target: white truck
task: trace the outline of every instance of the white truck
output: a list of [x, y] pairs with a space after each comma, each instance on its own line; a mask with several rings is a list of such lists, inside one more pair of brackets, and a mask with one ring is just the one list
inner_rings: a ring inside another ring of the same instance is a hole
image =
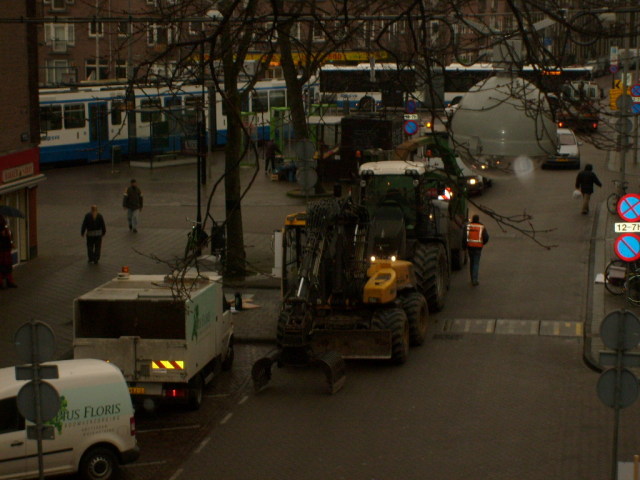
[[202, 274], [197, 277], [183, 279], [178, 283], [170, 276], [121, 274], [114, 279], [75, 299], [73, 310], [73, 346], [74, 358], [95, 358], [111, 362], [120, 368], [127, 382], [134, 404], [151, 410], [162, 400], [184, 403], [195, 410], [201, 406], [204, 386], [221, 370], [230, 370], [234, 358], [232, 313], [223, 309], [223, 295], [220, 277], [215, 274]]

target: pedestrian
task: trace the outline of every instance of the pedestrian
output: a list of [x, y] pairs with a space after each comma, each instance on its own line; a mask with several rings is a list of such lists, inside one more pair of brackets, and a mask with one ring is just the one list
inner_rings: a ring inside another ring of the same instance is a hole
[[272, 172], [275, 168], [275, 162], [276, 154], [282, 154], [282, 153], [275, 141], [271, 139], [267, 141], [265, 152], [265, 174]]
[[143, 195], [135, 179], [131, 179], [129, 186], [124, 194], [123, 202], [123, 206], [127, 211], [127, 215], [129, 230], [137, 234], [137, 229], [139, 217], [139, 213], [143, 207]]
[[466, 245], [469, 256], [471, 281], [473, 286], [479, 285], [479, 280], [478, 282], [480, 258], [483, 247], [489, 242], [489, 235], [486, 228], [479, 220], [479, 215], [475, 214], [472, 218], [471, 222], [466, 225]]
[[90, 212], [85, 215], [81, 228], [81, 236], [86, 236], [88, 258], [88, 262], [91, 263], [97, 264], [100, 258], [102, 238], [106, 233], [106, 227], [103, 216], [99, 213], [96, 205], [91, 205]]
[[602, 188], [601, 182], [593, 171], [593, 166], [590, 164], [586, 164], [584, 170], [578, 173], [575, 183], [575, 188], [581, 192], [583, 197], [582, 208], [582, 214], [587, 215], [589, 212], [589, 206], [590, 198], [594, 190], [594, 184]]
[[0, 288], [4, 288], [5, 280], [7, 288], [17, 288], [12, 276], [13, 264], [12, 252], [13, 244], [12, 233], [5, 218], [0, 214]]

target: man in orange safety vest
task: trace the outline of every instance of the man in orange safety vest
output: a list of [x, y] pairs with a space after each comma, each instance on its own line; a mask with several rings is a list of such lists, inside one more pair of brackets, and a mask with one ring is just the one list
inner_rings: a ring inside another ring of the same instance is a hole
[[483, 246], [487, 244], [489, 240], [489, 235], [486, 228], [479, 220], [479, 215], [475, 214], [472, 218], [471, 222], [466, 225], [466, 245], [469, 255], [471, 281], [474, 286], [479, 285], [478, 279], [479, 271], [480, 258]]

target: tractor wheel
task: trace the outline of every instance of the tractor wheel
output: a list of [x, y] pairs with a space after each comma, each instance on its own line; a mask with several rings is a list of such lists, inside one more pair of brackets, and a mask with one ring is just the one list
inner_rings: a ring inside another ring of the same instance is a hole
[[405, 312], [408, 320], [410, 336], [410, 344], [414, 346], [422, 345], [425, 341], [428, 328], [428, 309], [426, 300], [424, 296], [418, 292], [414, 291], [400, 297], [400, 301]]
[[446, 294], [449, 287], [449, 266], [447, 263], [446, 253], [443, 245], [439, 243], [430, 243], [426, 244], [418, 244], [415, 250], [413, 260], [415, 267], [415, 272], [419, 290], [425, 297], [427, 301], [430, 313], [437, 312], [443, 309], [445, 304]]
[[409, 326], [405, 312], [400, 308], [386, 308], [375, 311], [372, 323], [373, 328], [391, 331], [392, 351], [391, 362], [398, 365], [405, 363], [408, 355], [410, 338]]

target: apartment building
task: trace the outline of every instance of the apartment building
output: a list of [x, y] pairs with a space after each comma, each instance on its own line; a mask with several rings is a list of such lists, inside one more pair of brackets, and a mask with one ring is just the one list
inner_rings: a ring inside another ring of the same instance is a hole
[[[37, 186], [44, 178], [39, 169], [39, 154], [38, 99], [36, 25], [24, 22], [4, 24], [0, 30], [0, 69], [3, 73], [3, 86], [0, 90], [0, 99], [4, 119], [0, 133], [0, 206], [7, 206], [20, 210], [22, 216], [6, 216], [13, 234], [15, 246], [13, 253], [15, 264], [37, 256]], [[35, 16], [35, 0], [3, 2], [0, 12], [0, 18], [27, 18]]]

